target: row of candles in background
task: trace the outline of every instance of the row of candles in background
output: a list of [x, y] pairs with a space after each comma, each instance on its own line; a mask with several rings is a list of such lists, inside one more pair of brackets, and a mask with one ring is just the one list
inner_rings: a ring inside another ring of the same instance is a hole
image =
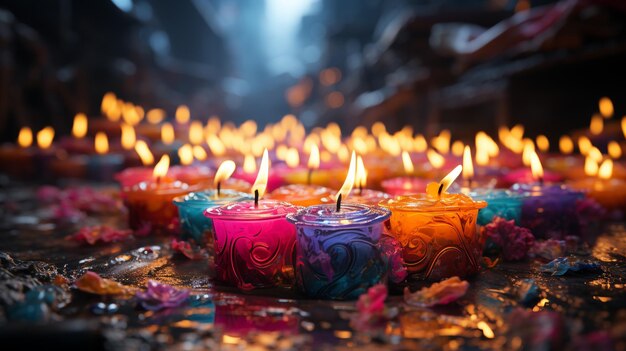
[[[549, 141], [546, 137], [524, 138], [524, 127], [499, 128], [499, 143], [482, 131], [476, 135], [474, 148], [452, 139], [446, 130], [429, 141], [407, 127], [391, 135], [380, 122], [369, 130], [359, 126], [345, 139], [336, 123], [309, 132], [291, 114], [257, 134], [257, 124], [250, 120], [237, 127], [212, 118], [205, 124], [191, 120], [188, 108], [178, 108], [175, 123], [168, 123], [162, 110], [146, 112], [107, 93], [101, 106], [105, 119], [89, 119], [81, 113], [75, 117], [71, 136], [54, 143], [54, 129], [47, 127], [37, 133], [35, 149], [31, 129], [23, 128], [18, 137], [18, 146], [4, 146], [0, 151], [0, 161], [5, 172], [25, 177], [34, 174], [109, 180], [114, 177], [121, 185], [131, 228], [170, 233], [182, 229], [184, 235], [213, 249], [216, 278], [246, 290], [293, 283], [309, 296], [323, 298], [354, 298], [374, 284], [386, 279], [392, 270], [388, 244], [391, 239], [401, 252], [407, 272], [414, 278], [437, 280], [455, 275], [466, 276], [479, 271], [484, 241], [476, 231], [476, 224], [487, 224], [495, 215], [509, 219], [532, 230], [536, 237], [562, 239], [568, 235], [586, 236], [589, 223], [576, 212], [576, 203], [587, 195], [610, 210], [621, 211], [626, 207], [626, 170], [620, 161], [623, 136], [611, 138], [603, 123], [614, 115], [611, 101], [602, 98], [587, 135], [560, 137], [560, 154], [549, 154]], [[458, 186], [451, 186], [456, 176], [463, 177]], [[576, 143], [581, 155], [572, 154]], [[620, 126], [626, 135], [625, 118]], [[548, 171], [544, 171], [538, 150]], [[171, 160], [180, 165], [169, 167]]]

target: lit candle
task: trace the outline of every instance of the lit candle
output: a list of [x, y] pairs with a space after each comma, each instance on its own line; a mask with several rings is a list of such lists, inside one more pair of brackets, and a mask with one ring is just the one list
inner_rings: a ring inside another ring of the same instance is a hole
[[403, 248], [403, 256], [408, 271], [411, 276], [418, 279], [439, 280], [454, 276], [459, 276], [463, 277], [477, 273], [480, 269], [483, 243], [476, 231], [476, 221], [479, 209], [484, 208], [487, 204], [482, 201], [475, 201], [465, 194], [451, 194], [446, 191], [462, 170], [462, 166], [458, 166], [438, 183], [430, 183], [427, 187], [427, 194], [420, 194], [405, 196], [400, 196], [394, 199], [381, 202], [381, 206], [388, 208], [392, 212], [389, 223], [390, 233], [397, 238]]
[[353, 155], [345, 182], [335, 197], [337, 203], [311, 206], [287, 216], [288, 220], [297, 226], [297, 239], [296, 243], [297, 261], [295, 266], [296, 284], [300, 291], [312, 298], [337, 299], [354, 299], [366, 292], [368, 288], [381, 282], [386, 276], [387, 267], [381, 255], [378, 245], [383, 229], [382, 223], [389, 218], [390, 214], [388, 210], [362, 204], [344, 203], [349, 195], [355, 182], [356, 163]]
[[129, 225], [133, 230], [143, 229], [147, 227], [153, 231], [159, 233], [169, 233], [177, 231], [178, 227], [176, 221], [178, 218], [178, 212], [177, 208], [173, 203], [174, 198], [199, 189], [199, 186], [191, 186], [186, 183], [181, 182], [168, 177], [169, 157], [165, 154], [154, 167], [152, 179], [137, 184], [123, 189], [123, 197], [128, 210]]
[[[402, 153], [402, 160], [405, 173], [405, 177], [397, 177], [382, 181], [381, 185], [386, 193], [394, 196], [420, 193], [424, 191], [429, 180], [427, 180], [413, 176], [414, 170], [414, 165], [408, 152], [404, 151]], [[440, 166], [440, 160], [442, 167], [444, 161], [433, 154], [431, 154], [431, 161], [435, 163], [436, 166]], [[441, 155], [436, 154], [440, 157]]]
[[530, 157], [532, 175], [534, 182], [514, 185], [511, 189], [522, 196], [521, 226], [528, 228], [537, 239], [563, 239], [569, 235], [580, 235], [580, 225], [578, 216], [576, 212], [576, 202], [584, 197], [582, 193], [571, 189], [561, 184], [545, 184], [543, 179], [544, 175], [542, 164], [535, 152]]
[[273, 200], [261, 200], [267, 188], [269, 172], [269, 161], [267, 149], [263, 154], [257, 177], [252, 187], [253, 201], [243, 201], [212, 208], [205, 211], [205, 215], [213, 221], [215, 237], [215, 259], [217, 279], [228, 284], [236, 286], [244, 290], [273, 287], [279, 285], [289, 285], [293, 278], [293, 264], [292, 260], [295, 241], [295, 227], [285, 219], [287, 214], [297, 212], [297, 207], [290, 204]]
[[11, 144], [5, 144], [0, 147], [0, 170], [17, 179], [31, 179], [35, 173], [35, 165], [33, 160], [35, 153], [32, 147], [33, 141], [33, 137], [32, 130], [28, 127], [24, 127], [20, 129], [17, 140], [17, 145]]
[[113, 153], [109, 153], [109, 144], [107, 135], [103, 132], [97, 132], [94, 139], [94, 148], [97, 154], [89, 156], [87, 166], [87, 175], [89, 179], [100, 181], [113, 181], [115, 174], [123, 167], [124, 158], [121, 154]]
[[[626, 211], [626, 181], [613, 178], [613, 161], [608, 159], [603, 162], [599, 168], [596, 166], [595, 173], [590, 174], [589, 178], [568, 183], [573, 189], [579, 190], [585, 192], [587, 196], [591, 197], [608, 210], [616, 210], [622, 212]], [[597, 177], [591, 177], [596, 173]]]
[[[533, 183], [537, 181], [530, 167], [526, 167], [507, 173], [498, 179], [498, 187], [505, 188], [509, 187], [515, 184], [526, 184]], [[562, 181], [563, 177], [559, 174], [552, 172], [544, 171], [542, 170], [541, 182], [552, 183], [557, 183]], [[539, 157], [534, 149], [527, 151], [527, 163], [532, 158], [536, 158], [538, 161]]]

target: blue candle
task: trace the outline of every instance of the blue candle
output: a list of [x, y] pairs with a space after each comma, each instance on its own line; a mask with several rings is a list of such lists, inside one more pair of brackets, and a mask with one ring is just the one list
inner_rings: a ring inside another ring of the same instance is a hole
[[389, 218], [390, 210], [361, 204], [347, 203], [342, 205], [339, 212], [334, 204], [310, 206], [286, 217], [288, 220], [296, 225], [296, 252], [297, 260], [295, 266], [296, 284], [300, 291], [311, 298], [330, 299], [355, 299], [370, 287], [379, 283], [386, 278], [387, 268], [380, 251], [378, 244], [383, 228], [383, 222]]
[[479, 210], [477, 221], [477, 225], [485, 225], [491, 222], [495, 216], [510, 220], [514, 220], [517, 225], [521, 224], [522, 201], [522, 197], [520, 194], [507, 190], [498, 189], [498, 190], [473, 191], [468, 194], [475, 200], [481, 200], [487, 202], [487, 207]]

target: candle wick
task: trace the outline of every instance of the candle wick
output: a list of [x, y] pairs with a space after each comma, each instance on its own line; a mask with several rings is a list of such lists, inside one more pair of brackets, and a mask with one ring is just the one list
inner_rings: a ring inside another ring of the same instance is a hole
[[217, 197], [219, 198], [221, 191], [221, 182], [218, 182], [217, 185]]
[[363, 189], [363, 185], [361, 182], [359, 185], [359, 196], [362, 196]]
[[161, 177], [159, 176], [157, 176], [156, 179], [156, 184], [159, 185], [161, 181]]
[[339, 194], [337, 199], [336, 212], [340, 212], [341, 208], [342, 194]]
[[307, 185], [311, 185], [312, 179], [312, 175], [313, 169], [311, 168], [309, 168], [307, 176]]
[[440, 197], [442, 193], [444, 185], [445, 184], [440, 183], [440, 185], [438, 189], [438, 196]]
[[259, 196], [259, 190], [257, 189], [255, 189], [254, 194], [254, 204], [255, 208], [258, 208]]
[[539, 183], [542, 187], [544, 184], [544, 179], [545, 178], [541, 177], [539, 179]]

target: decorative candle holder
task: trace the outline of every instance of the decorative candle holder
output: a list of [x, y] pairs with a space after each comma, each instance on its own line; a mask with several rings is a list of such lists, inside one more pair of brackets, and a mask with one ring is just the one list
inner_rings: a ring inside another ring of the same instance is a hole
[[204, 215], [204, 211], [211, 208], [225, 205], [232, 202], [237, 202], [252, 199], [249, 194], [233, 190], [222, 190], [217, 198], [217, 191], [213, 189], [196, 192], [192, 192], [183, 196], [176, 197], [173, 201], [178, 208], [182, 238], [188, 238], [192, 239], [198, 243], [207, 243], [209, 248], [213, 249], [214, 236], [213, 235], [213, 221]]
[[217, 279], [245, 290], [274, 287], [280, 285], [289, 285], [293, 279], [293, 260], [295, 240], [295, 226], [284, 219], [288, 214], [297, 212], [298, 208], [288, 203], [269, 200], [261, 200], [256, 207], [253, 201], [243, 201], [205, 210], [205, 216], [213, 220], [215, 240], [215, 259]]
[[177, 222], [178, 218], [178, 212], [177, 207], [172, 203], [173, 199], [177, 197], [198, 189], [196, 186], [193, 186], [177, 181], [165, 183], [142, 182], [134, 186], [123, 189], [123, 196], [125, 204], [128, 209], [129, 226], [134, 230], [142, 230], [149, 229], [154, 232], [159, 233], [168, 233], [175, 232], [178, 228]]
[[537, 239], [556, 239], [563, 240], [566, 236], [575, 235], [579, 236], [582, 235], [578, 215], [576, 212], [576, 205], [578, 201], [584, 198], [584, 194], [562, 185], [515, 184], [511, 189], [522, 196], [522, 207], [520, 224], [530, 230]]
[[479, 209], [486, 207], [486, 203], [482, 201], [475, 201], [466, 195], [460, 194], [443, 194], [439, 199], [430, 197], [425, 194], [407, 196], [400, 196], [395, 199], [381, 202], [381, 206], [388, 208], [392, 212], [388, 225], [389, 230], [398, 240], [403, 248], [403, 257], [409, 274], [412, 278], [422, 280], [439, 280], [455, 276], [465, 277], [477, 273], [480, 269], [484, 242], [477, 233], [476, 221]]
[[482, 226], [490, 223], [495, 216], [510, 220], [514, 220], [517, 225], [520, 225], [521, 221], [522, 203], [522, 196], [516, 193], [506, 190], [488, 190], [480, 191], [471, 191], [469, 194], [473, 199], [487, 202], [487, 206], [479, 211], [477, 220], [477, 224]]
[[344, 203], [338, 213], [335, 205], [316, 205], [301, 210], [296, 214], [288, 215], [286, 219], [295, 224], [297, 229], [297, 239], [296, 243], [297, 261], [295, 268], [296, 284], [300, 291], [312, 298], [329, 299], [354, 299], [366, 292], [368, 288], [386, 279], [387, 267], [382, 257], [378, 244], [383, 228], [382, 222], [389, 218], [390, 214], [388, 210], [360, 204]]

